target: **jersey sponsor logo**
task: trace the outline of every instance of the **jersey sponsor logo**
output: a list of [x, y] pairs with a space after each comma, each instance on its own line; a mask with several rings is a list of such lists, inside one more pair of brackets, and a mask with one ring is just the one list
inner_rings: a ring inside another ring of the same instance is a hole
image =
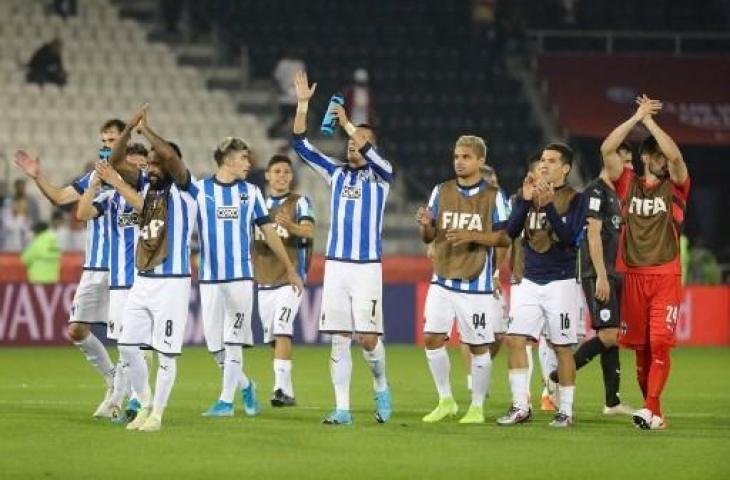
[[349, 199], [359, 199], [361, 196], [361, 187], [357, 185], [352, 186], [350, 185], [345, 185], [342, 190], [341, 197]]
[[219, 207], [216, 207], [216, 217], [219, 219], [235, 219], [239, 218], [239, 210], [238, 206], [223, 206]]
[[442, 216], [441, 229], [455, 229], [471, 231], [483, 231], [483, 222], [480, 214], [458, 212], [444, 211]]
[[589, 203], [589, 208], [590, 210], [598, 212], [600, 209], [601, 204], [601, 200], [598, 198], [591, 197]]
[[129, 212], [127, 213], [122, 213], [118, 215], [117, 222], [118, 227], [123, 228], [135, 226], [139, 224], [140, 219], [139, 215], [135, 212]]
[[667, 206], [663, 198], [659, 197], [651, 198], [642, 198], [632, 197], [629, 206], [629, 213], [641, 216], [653, 216], [662, 213], [666, 213], [668, 210]]

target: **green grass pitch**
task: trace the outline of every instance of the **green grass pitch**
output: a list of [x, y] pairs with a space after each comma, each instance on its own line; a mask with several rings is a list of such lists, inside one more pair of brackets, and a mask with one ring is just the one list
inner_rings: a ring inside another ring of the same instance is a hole
[[[538, 411], [531, 423], [511, 428], [497, 427], [493, 420], [508, 408], [509, 398], [504, 353], [496, 359], [491, 394], [486, 405], [487, 424], [466, 427], [452, 421], [426, 426], [419, 419], [436, 404], [436, 395], [422, 350], [414, 346], [388, 346], [388, 372], [393, 392], [395, 415], [387, 425], [374, 422], [371, 380], [358, 350], [353, 350], [354, 372], [352, 399], [355, 424], [350, 427], [327, 427], [318, 422], [333, 404], [326, 347], [298, 347], [294, 354], [294, 378], [298, 407], [274, 410], [267, 405], [273, 376], [269, 349], [261, 347], [245, 352], [245, 370], [257, 381], [263, 410], [258, 418], [246, 418], [239, 409], [234, 418], [212, 419], [199, 415], [217, 398], [221, 376], [210, 356], [201, 348], [187, 348], [178, 363], [178, 376], [161, 432], [150, 434], [132, 432], [90, 416], [104, 392], [99, 378], [74, 348], [0, 349], [0, 479], [218, 478], [326, 479], [330, 478], [407, 479], [446, 478], [581, 479], [730, 479], [730, 349], [678, 349], [673, 352], [673, 368], [663, 403], [670, 427], [666, 431], [640, 431], [633, 428], [628, 417], [603, 417], [600, 413], [603, 398], [599, 361], [579, 372], [576, 396], [576, 425], [569, 431], [548, 428], [549, 415]], [[631, 405], [640, 405], [631, 352], [623, 352], [623, 399]], [[452, 383], [462, 413], [468, 404], [464, 370], [457, 351], [452, 351]], [[533, 396], [539, 395], [538, 371], [533, 377]]]

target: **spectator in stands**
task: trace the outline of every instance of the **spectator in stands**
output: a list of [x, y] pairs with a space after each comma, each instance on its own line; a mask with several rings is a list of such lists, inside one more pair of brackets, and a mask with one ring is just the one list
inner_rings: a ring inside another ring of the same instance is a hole
[[78, 4], [77, 0], [53, 0], [49, 6], [53, 13], [58, 15], [65, 19], [71, 16], [76, 16], [78, 9]]
[[369, 85], [369, 75], [367, 70], [363, 68], [359, 68], [354, 71], [353, 77], [354, 83], [344, 89], [345, 104], [345, 108], [354, 124], [367, 124], [375, 126], [377, 123], [374, 108], [374, 103], [372, 91]]
[[55, 84], [61, 86], [65, 85], [67, 78], [67, 74], [63, 67], [62, 58], [62, 42], [60, 38], [56, 38], [43, 45], [33, 54], [28, 65], [28, 71], [26, 77], [27, 82], [42, 85], [49, 83]]
[[44, 222], [40, 222], [35, 224], [33, 228], [34, 236], [33, 240], [22, 253], [21, 260], [27, 269], [27, 273], [28, 281], [33, 284], [51, 284], [59, 281], [60, 263], [60, 252], [55, 232]]
[[273, 77], [279, 90], [278, 104], [280, 117], [270, 126], [268, 133], [269, 137], [288, 136], [291, 129], [288, 124], [294, 116], [296, 111], [297, 101], [296, 93], [291, 80], [298, 71], [306, 71], [306, 67], [304, 61], [298, 58], [297, 52], [289, 52], [282, 58], [278, 62], [273, 73]]
[[13, 196], [4, 202], [0, 216], [3, 227], [3, 250], [10, 251], [21, 251], [29, 243], [31, 236], [31, 226], [39, 221], [39, 207], [36, 199], [28, 196], [25, 189], [26, 183], [24, 179], [17, 179], [14, 183], [14, 192]]

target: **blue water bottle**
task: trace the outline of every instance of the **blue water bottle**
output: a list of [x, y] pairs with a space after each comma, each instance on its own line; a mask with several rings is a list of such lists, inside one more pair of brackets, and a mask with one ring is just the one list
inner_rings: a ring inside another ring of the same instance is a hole
[[99, 159], [102, 161], [108, 162], [110, 158], [112, 150], [111, 148], [107, 146], [103, 146], [99, 151]]
[[344, 104], [344, 96], [339, 93], [335, 93], [331, 98], [327, 108], [327, 110], [323, 118], [320, 130], [324, 136], [332, 136], [336, 128], [337, 121], [335, 117], [331, 112], [335, 105], [340, 105], [340, 106]]

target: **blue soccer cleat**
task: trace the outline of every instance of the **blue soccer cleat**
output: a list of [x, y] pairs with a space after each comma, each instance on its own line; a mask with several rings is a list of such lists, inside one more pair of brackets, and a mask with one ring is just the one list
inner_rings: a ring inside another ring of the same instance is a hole
[[201, 415], [208, 417], [229, 417], [234, 415], [234, 410], [233, 403], [225, 402], [221, 400], [218, 400], [205, 412]]
[[322, 420], [322, 424], [331, 425], [352, 425], [352, 416], [350, 412], [346, 410], [335, 410]]
[[391, 392], [389, 387], [381, 392], [376, 392], [375, 397], [375, 404], [376, 408], [375, 413], [375, 418], [379, 423], [383, 423], [387, 422], [390, 418], [392, 414], [392, 407]]
[[257, 400], [256, 393], [256, 386], [254, 382], [250, 381], [248, 386], [241, 390], [241, 396], [242, 402], [244, 409], [244, 413], [248, 416], [256, 416], [260, 411], [260, 407]]

